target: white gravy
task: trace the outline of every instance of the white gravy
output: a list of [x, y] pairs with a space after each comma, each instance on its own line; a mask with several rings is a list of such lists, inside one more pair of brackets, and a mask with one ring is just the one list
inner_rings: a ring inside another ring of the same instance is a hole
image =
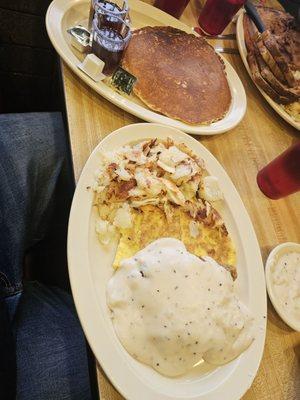
[[290, 251], [276, 258], [270, 268], [271, 276], [271, 280], [276, 301], [289, 320], [295, 320], [298, 324], [300, 321], [300, 252]]
[[188, 252], [180, 240], [169, 238], [163, 238], [152, 243], [131, 258], [124, 261], [108, 283], [107, 290], [107, 303], [112, 312], [112, 320], [117, 336], [126, 350], [136, 359], [152, 367], [163, 375], [170, 376], [178, 376], [187, 372], [202, 359], [211, 364], [220, 365], [228, 362], [236, 357], [253, 342], [253, 320], [247, 308], [239, 300], [234, 289], [234, 284], [230, 273], [209, 257], [201, 259]]

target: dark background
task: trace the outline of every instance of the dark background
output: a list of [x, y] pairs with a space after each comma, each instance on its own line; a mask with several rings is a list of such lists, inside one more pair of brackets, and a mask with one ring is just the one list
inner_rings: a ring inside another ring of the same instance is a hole
[[58, 58], [48, 38], [45, 25], [45, 15], [51, 0], [0, 0], [0, 113], [9, 112], [54, 111], [61, 110], [59, 77], [59, 65]]

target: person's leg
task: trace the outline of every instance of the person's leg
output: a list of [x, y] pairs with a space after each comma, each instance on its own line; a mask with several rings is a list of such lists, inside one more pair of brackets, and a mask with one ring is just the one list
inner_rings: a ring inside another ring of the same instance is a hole
[[[17, 310], [17, 323], [15, 330], [18, 339], [17, 344], [18, 362], [21, 362], [25, 350], [31, 351], [28, 341], [22, 345], [22, 338], [26, 337], [27, 324], [22, 325], [23, 306], [26, 315], [27, 303], [21, 302], [17, 308], [22, 292], [22, 281], [24, 257], [25, 251], [39, 241], [44, 235], [48, 225], [55, 189], [66, 155], [65, 139], [61, 117], [59, 113], [34, 113], [32, 114], [18, 114], [0, 115], [0, 239], [0, 354], [0, 398], [10, 399], [15, 397], [13, 391], [15, 385], [13, 373], [14, 369], [13, 344], [9, 328]], [[86, 367], [79, 364], [83, 361], [79, 359], [73, 366], [78, 371]], [[35, 363], [40, 359], [41, 355], [33, 352], [31, 360]], [[85, 343], [81, 337], [81, 345], [85, 350]], [[57, 361], [58, 365], [64, 361], [60, 357]], [[51, 343], [51, 328], [48, 332]], [[33, 344], [35, 340], [34, 334], [31, 339]], [[57, 308], [59, 302], [54, 299]], [[65, 353], [59, 352], [63, 358]], [[71, 349], [66, 345], [66, 351]], [[25, 298], [29, 294], [23, 293]], [[38, 324], [38, 317], [34, 323]], [[47, 339], [43, 335], [46, 345]], [[76, 335], [78, 330], [73, 330]]]
[[58, 288], [48, 287], [36, 282], [32, 282], [25, 285], [24, 290], [14, 322], [14, 329], [16, 333], [17, 361], [17, 393], [16, 400], [91, 400], [86, 349], [84, 345], [84, 338], [75, 310], [71, 296]]
[[66, 156], [66, 148], [62, 120], [59, 113], [34, 113], [32, 114], [14, 114], [0, 115], [0, 235], [1, 239], [0, 254], [0, 270], [2, 274], [2, 281], [0, 297], [14, 294], [22, 289], [23, 264], [25, 251], [40, 240], [44, 235], [50, 214], [54, 190]]
[[0, 114], [0, 317], [1, 321], [0, 330], [0, 396], [7, 399], [14, 398], [15, 384], [15, 362], [13, 344], [10, 327], [21, 295], [24, 256], [25, 250], [41, 237], [52, 199], [52, 194], [64, 160], [66, 151], [61, 118], [59, 114], [39, 113], [41, 114]]
[[[51, 208], [51, 217], [47, 226], [47, 231], [43, 239], [28, 250], [26, 258], [28, 262], [30, 275], [31, 280], [38, 280], [46, 285], [57, 286], [64, 290], [70, 292], [70, 288], [67, 264], [67, 235], [69, 214], [73, 195], [75, 187], [74, 180], [72, 173], [72, 167], [70, 162], [67, 158], [64, 163], [56, 185], [53, 204]], [[29, 274], [25, 273], [25, 276]]]

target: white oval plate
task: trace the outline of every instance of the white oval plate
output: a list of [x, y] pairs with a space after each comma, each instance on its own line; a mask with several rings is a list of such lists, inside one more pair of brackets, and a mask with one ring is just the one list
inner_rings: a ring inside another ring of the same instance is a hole
[[280, 255], [286, 252], [292, 251], [296, 251], [300, 253], [300, 244], [292, 242], [287, 242], [279, 245], [274, 248], [269, 255], [266, 263], [265, 272], [267, 289], [269, 297], [275, 309], [278, 314], [286, 324], [296, 331], [300, 332], [300, 322], [292, 319], [286, 314], [280, 305], [276, 296], [273, 291], [273, 287], [271, 277], [271, 266], [276, 258]]
[[294, 127], [300, 131], [300, 122], [295, 121], [284, 109], [284, 108], [271, 99], [253, 80], [252, 75], [247, 59], [247, 50], [244, 38], [244, 31], [243, 24], [244, 12], [239, 15], [237, 22], [236, 33], [237, 41], [239, 52], [245, 67], [250, 77], [260, 92], [273, 109], [287, 122]]
[[[266, 296], [264, 271], [259, 247], [252, 224], [239, 195], [224, 169], [206, 148], [191, 137], [176, 129], [161, 125], [144, 123], [126, 126], [113, 132], [98, 144], [88, 160], [83, 170], [76, 189], [70, 214], [68, 238], [68, 260], [71, 285], [76, 306], [81, 323], [92, 350], [108, 377], [120, 393], [128, 400], [185, 400], [189, 399], [200, 400], [238, 400], [250, 386], [255, 376], [263, 353], [266, 325]], [[106, 285], [113, 272], [112, 265], [116, 248], [116, 242], [107, 248], [100, 245], [95, 233], [96, 207], [93, 207], [93, 191], [87, 188], [93, 184], [94, 174], [99, 165], [99, 152], [115, 149], [128, 143], [154, 137], [163, 138], [171, 137], [177, 142], [183, 142], [197, 155], [205, 160], [208, 172], [218, 177], [225, 199], [219, 211], [223, 217], [237, 247], [238, 288], [242, 300], [249, 306], [257, 320], [256, 339], [246, 352], [229, 364], [212, 370], [206, 363], [182, 378], [171, 379], [163, 376], [132, 358], [124, 349], [115, 335], [106, 302]]]
[[[229, 111], [223, 119], [209, 125], [199, 125], [193, 126], [165, 116], [151, 110], [141, 101], [135, 95], [127, 96], [123, 96], [103, 82], [96, 83], [91, 79], [77, 67], [78, 63], [82, 61], [84, 56], [71, 46], [69, 36], [66, 31], [66, 29], [79, 23], [85, 26], [89, 10], [89, 2], [86, 0], [54, 0], [49, 7], [47, 12], [46, 19], [47, 32], [53, 45], [60, 56], [77, 75], [81, 79], [94, 90], [105, 98], [126, 111], [146, 121], [159, 123], [177, 128], [189, 133], [197, 135], [208, 135], [219, 134], [234, 128], [241, 120], [245, 114], [247, 102], [244, 88], [237, 74], [230, 64], [221, 56], [225, 64], [227, 76], [232, 96], [232, 102]], [[176, 19], [156, 8], [138, 0], [129, 0], [130, 8], [130, 14], [134, 28], [138, 28], [149, 25], [151, 26], [160, 25], [170, 25], [190, 33], [194, 33], [192, 29]]]

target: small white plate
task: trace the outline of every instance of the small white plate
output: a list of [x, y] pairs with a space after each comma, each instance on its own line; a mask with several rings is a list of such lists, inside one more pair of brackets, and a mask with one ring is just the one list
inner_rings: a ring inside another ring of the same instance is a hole
[[300, 122], [298, 122], [289, 115], [280, 104], [278, 104], [274, 101], [254, 82], [250, 68], [247, 59], [247, 50], [244, 38], [244, 31], [243, 24], [244, 12], [240, 14], [237, 22], [236, 33], [237, 41], [239, 52], [245, 67], [250, 77], [260, 92], [269, 104], [284, 120], [297, 129], [300, 130]]
[[278, 299], [273, 291], [271, 267], [276, 258], [283, 254], [287, 252], [295, 251], [300, 253], [300, 244], [291, 242], [287, 242], [279, 245], [274, 248], [269, 255], [266, 263], [265, 272], [267, 289], [269, 297], [276, 311], [285, 323], [293, 329], [300, 332], [300, 322], [293, 320], [287, 315], [286, 315], [284, 311], [280, 306]]
[[[49, 7], [46, 16], [46, 26], [49, 37], [54, 47], [60, 56], [75, 73], [82, 80], [94, 90], [106, 99], [128, 112], [146, 121], [164, 124], [184, 131], [196, 135], [209, 135], [220, 134], [234, 128], [243, 119], [246, 109], [247, 103], [245, 91], [242, 83], [238, 75], [228, 61], [220, 55], [225, 65], [227, 77], [232, 97], [232, 102], [229, 110], [222, 120], [213, 123], [209, 125], [190, 125], [163, 115], [151, 110], [136, 95], [126, 96], [118, 93], [104, 82], [95, 82], [76, 67], [84, 59], [84, 55], [78, 52], [71, 44], [67, 29], [78, 24], [85, 25], [88, 17], [90, 1], [86, 0], [54, 0]], [[169, 25], [195, 35], [192, 28], [184, 24], [175, 18], [150, 5], [138, 0], [129, 0], [130, 10], [130, 14], [133, 28], [140, 28], [144, 26], [164, 26]]]
[[[156, 124], [143, 123], [126, 126], [115, 131], [102, 140], [92, 153], [83, 170], [74, 195], [69, 221], [68, 240], [68, 263], [71, 286], [76, 307], [83, 329], [94, 354], [108, 377], [120, 393], [128, 400], [239, 400], [251, 385], [260, 363], [264, 347], [267, 309], [264, 271], [259, 247], [251, 221], [239, 195], [228, 175], [219, 163], [207, 149], [193, 138], [174, 128]], [[99, 217], [95, 206], [93, 208], [94, 194], [90, 188], [94, 182], [94, 175], [99, 166], [101, 152], [113, 150], [126, 144], [156, 137], [163, 139], [171, 136], [175, 142], [185, 143], [194, 153], [205, 161], [208, 172], [217, 177], [225, 199], [219, 204], [218, 209], [223, 218], [236, 246], [237, 254], [237, 288], [241, 299], [251, 310], [257, 322], [255, 334], [256, 338], [249, 348], [236, 359], [226, 365], [215, 368], [204, 362], [183, 377], [173, 379], [165, 377], [131, 357], [121, 345], [114, 331], [106, 301], [106, 285], [113, 273], [112, 263], [114, 259], [117, 242], [106, 247], [100, 244], [95, 233], [95, 222]]]

